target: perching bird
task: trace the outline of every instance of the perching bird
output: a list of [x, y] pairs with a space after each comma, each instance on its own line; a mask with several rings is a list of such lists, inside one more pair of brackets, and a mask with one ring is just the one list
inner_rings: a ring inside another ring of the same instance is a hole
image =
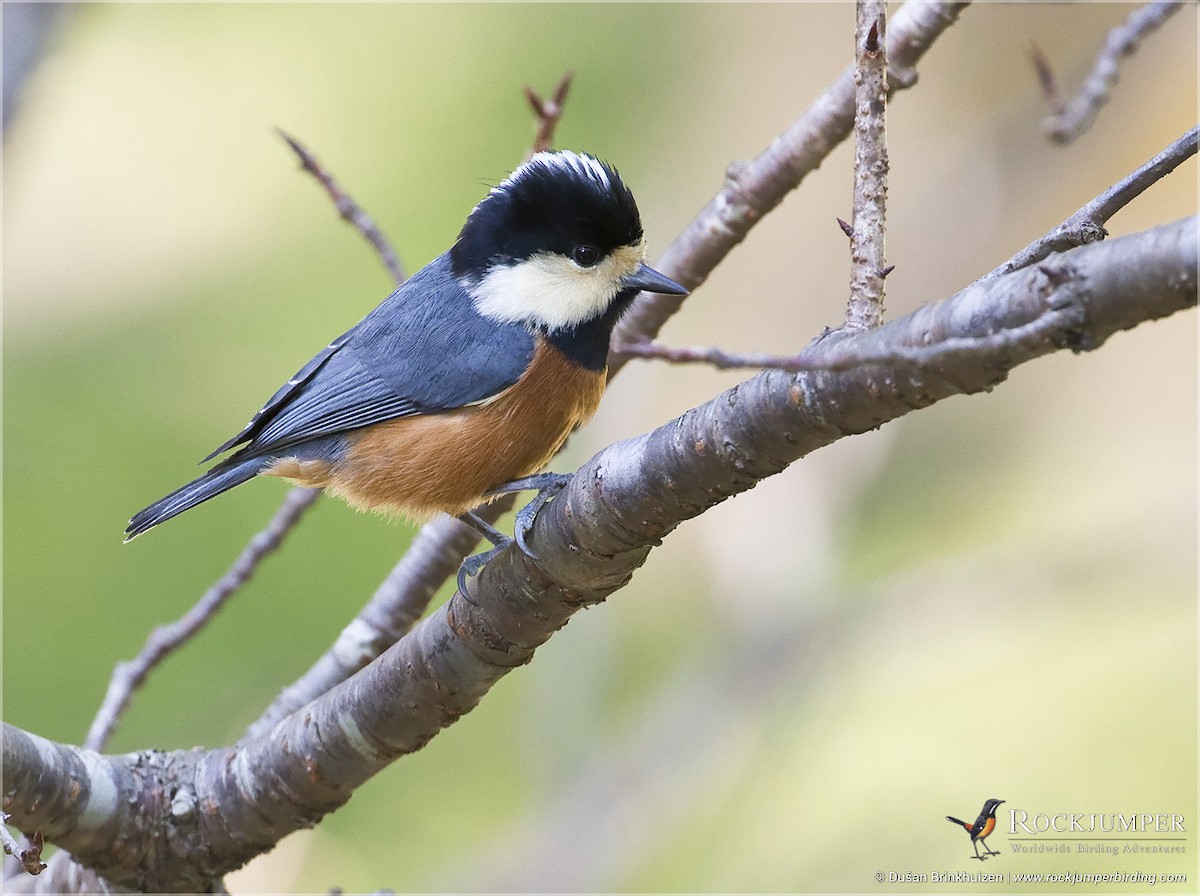
[[[946, 816], [947, 820], [962, 827], [968, 832], [975, 850], [974, 858], [984, 861], [988, 855], [999, 855], [999, 851], [993, 851], [986, 845], [986, 839], [994, 830], [996, 823], [995, 814], [998, 806], [1005, 801], [997, 799], [987, 799], [976, 821], [972, 824], [960, 820], [951, 816]], [[983, 844], [986, 855], [979, 855], [979, 842]]]
[[608, 349], [612, 328], [640, 290], [683, 296], [688, 290], [646, 265], [643, 229], [633, 195], [613, 167], [589, 155], [560, 151], [538, 153], [492, 190], [472, 211], [452, 248], [410, 278], [361, 321], [310, 360], [273, 395], [243, 430], [204, 459], [243, 446], [199, 477], [134, 515], [125, 531], [127, 540], [258, 475], [275, 476], [340, 495], [353, 505], [424, 519], [439, 511], [461, 516], [492, 494], [561, 481], [527, 477], [541, 469], [575, 428], [593, 416], [604, 390]]

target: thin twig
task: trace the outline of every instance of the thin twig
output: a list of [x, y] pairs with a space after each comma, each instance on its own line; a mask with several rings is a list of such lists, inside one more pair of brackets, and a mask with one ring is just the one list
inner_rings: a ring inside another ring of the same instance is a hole
[[787, 356], [750, 352], [732, 352], [716, 347], [671, 347], [654, 340], [644, 340], [639, 342], [625, 344], [616, 349], [623, 357], [663, 361], [674, 364], [701, 363], [720, 369], [745, 369], [749, 368], [786, 370], [794, 372], [815, 369], [804, 362], [803, 354]]
[[318, 489], [292, 488], [267, 527], [252, 539], [230, 570], [208, 590], [190, 610], [172, 624], [154, 628], [135, 660], [116, 664], [103, 703], [85, 739], [84, 746], [93, 750], [102, 751], [131, 700], [133, 693], [144, 681], [151, 670], [198, 632], [252, 575], [263, 558], [278, 548], [289, 531], [320, 494]]
[[1062, 99], [1057, 79], [1047, 57], [1036, 42], [1031, 42], [1030, 51], [1031, 60], [1034, 66], [1043, 95], [1053, 115], [1062, 115], [1065, 111], [1065, 104]]
[[1038, 262], [1051, 254], [1103, 239], [1109, 234], [1104, 226], [1110, 218], [1153, 184], [1164, 177], [1197, 152], [1198, 128], [1193, 128], [1138, 169], [1087, 203], [1054, 229], [981, 278], [986, 281]]
[[528, 157], [539, 152], [547, 151], [553, 148], [555, 131], [562, 114], [566, 98], [574, 75], [569, 69], [563, 75], [549, 100], [544, 100], [529, 85], [524, 88], [526, 98], [537, 120], [534, 140]]
[[888, 161], [886, 138], [887, 64], [886, 43], [886, 8], [883, 0], [858, 0], [856, 7], [855, 51], [855, 148], [850, 290], [845, 326], [848, 331], [859, 331], [877, 326], [882, 322], [885, 285], [885, 226]]
[[1112, 90], [1119, 78], [1119, 64], [1122, 58], [1134, 54], [1141, 40], [1158, 28], [1182, 6], [1182, 2], [1151, 2], [1133, 12], [1122, 25], [1110, 31], [1091, 71], [1074, 99], [1067, 103], [1062, 101], [1056, 78], [1044, 54], [1035, 45], [1032, 52], [1034, 64], [1044, 93], [1052, 111], [1043, 123], [1043, 130], [1052, 141], [1064, 144], [1071, 142], [1085, 132], [1094, 122], [1101, 107], [1109, 101]]
[[[720, 369], [750, 369], [779, 370], [792, 373], [807, 372], [840, 372], [873, 365], [895, 368], [936, 368], [998, 348], [1005, 344], [998, 337], [978, 336], [944, 339], [930, 346], [888, 346], [881, 350], [876, 348], [865, 349], [842, 341], [841, 334], [851, 332], [844, 330], [825, 334], [797, 355], [781, 356], [758, 353], [731, 353], [715, 347], [671, 348], [656, 342], [648, 342], [622, 347], [622, 352], [632, 356], [662, 360], [672, 363], [704, 363]], [[1028, 334], [1017, 328], [1005, 334], [1003, 339], [1011, 341], [1036, 336], [1052, 323], [1048, 321], [1030, 327]], [[835, 337], [830, 341], [825, 341], [825, 337]]]
[[295, 138], [280, 128], [275, 129], [297, 156], [303, 170], [312, 175], [320, 184], [333, 202], [340, 216], [357, 230], [370, 242], [397, 285], [406, 280], [406, 275], [390, 242], [364, 210], [343, 190], [309, 150]]
[[10, 816], [6, 813], [0, 812], [0, 840], [5, 854], [12, 855], [20, 864], [22, 870], [31, 875], [39, 875], [47, 866], [40, 859], [44, 843], [43, 835], [40, 830], [33, 833], [29, 838], [30, 846], [23, 848], [9, 832], [7, 826]]

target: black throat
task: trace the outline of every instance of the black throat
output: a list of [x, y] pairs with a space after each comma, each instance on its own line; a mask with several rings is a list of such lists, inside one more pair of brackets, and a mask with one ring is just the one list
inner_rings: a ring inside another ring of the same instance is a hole
[[623, 290], [603, 314], [572, 327], [551, 331], [543, 331], [544, 339], [561, 352], [570, 360], [586, 369], [597, 372], [603, 371], [607, 365], [607, 359], [612, 332], [618, 320], [628, 308], [637, 294], [637, 290]]

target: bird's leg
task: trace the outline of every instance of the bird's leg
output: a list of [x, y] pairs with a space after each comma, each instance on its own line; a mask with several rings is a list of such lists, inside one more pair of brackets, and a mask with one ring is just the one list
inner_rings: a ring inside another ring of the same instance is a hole
[[975, 858], [981, 861], [986, 860], [986, 856], [979, 855], [978, 846], [978, 841], [972, 841], [975, 851], [974, 859]]
[[1001, 852], [990, 850], [986, 843], [986, 838], [981, 838], [980, 841], [983, 845], [986, 853], [993, 855], [999, 855]]
[[490, 550], [465, 558], [458, 571], [456, 582], [458, 590], [469, 602], [473, 603], [467, 593], [466, 582], [495, 555], [513, 543], [513, 539], [506, 536], [472, 511], [468, 511], [457, 518], [467, 524], [485, 539], [494, 544]]
[[513, 540], [505, 535], [473, 511], [468, 511], [457, 517], [469, 526], [485, 539], [497, 547], [507, 547]]
[[531, 559], [538, 560], [537, 556], [529, 546], [526, 539], [541, 508], [564, 488], [572, 478], [572, 474], [564, 474], [545, 472], [509, 482], [489, 491], [488, 496], [528, 490], [537, 490], [537, 495], [517, 513], [514, 524], [514, 539], [519, 548]]

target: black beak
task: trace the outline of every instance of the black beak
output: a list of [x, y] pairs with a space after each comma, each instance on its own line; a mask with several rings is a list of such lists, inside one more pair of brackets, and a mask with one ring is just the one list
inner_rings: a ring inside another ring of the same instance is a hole
[[631, 274], [622, 280], [622, 287], [626, 289], [636, 289], [659, 294], [687, 296], [689, 290], [643, 263]]

